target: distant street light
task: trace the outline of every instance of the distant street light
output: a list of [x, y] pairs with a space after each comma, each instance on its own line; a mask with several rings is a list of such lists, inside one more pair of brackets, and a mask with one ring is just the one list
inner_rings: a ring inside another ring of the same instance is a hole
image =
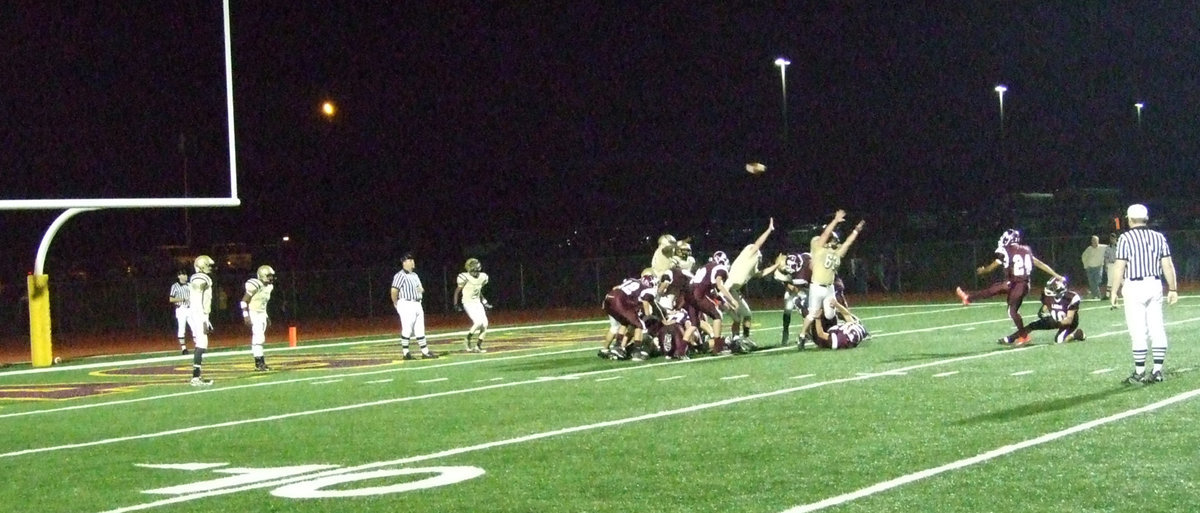
[[1139, 127], [1141, 123], [1141, 115], [1144, 104], [1145, 103], [1139, 102], [1134, 104], [1135, 109], [1136, 107], [1137, 123]]
[[1006, 86], [1002, 85], [998, 85], [993, 89], [997, 92], [999, 99], [999, 108], [1001, 128], [1001, 132], [1003, 133], [1004, 123], [1004, 101], [1003, 103], [1004, 94], [1007, 90]]
[[330, 101], [325, 101], [322, 105], [321, 109], [323, 114], [328, 118], [332, 118], [336, 112], [336, 108], [334, 104]]
[[781, 76], [782, 106], [783, 129], [782, 138], [785, 145], [787, 144], [789, 131], [788, 126], [787, 104], [786, 83], [786, 67], [792, 63], [784, 57], [778, 57], [773, 64], [780, 68]]

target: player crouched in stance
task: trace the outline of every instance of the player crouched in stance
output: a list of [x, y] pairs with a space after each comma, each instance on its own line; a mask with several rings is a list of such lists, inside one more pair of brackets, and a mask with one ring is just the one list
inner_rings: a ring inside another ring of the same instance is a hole
[[[658, 293], [658, 279], [652, 269], [646, 268], [639, 278], [629, 278], [610, 290], [603, 300], [603, 309], [609, 318], [610, 326], [605, 336], [605, 346], [598, 355], [606, 358], [627, 359], [629, 347], [635, 342], [640, 343], [646, 328], [644, 319], [653, 313], [653, 303]], [[619, 343], [614, 348], [613, 341], [619, 339]]]
[[245, 325], [251, 327], [251, 350], [255, 365], [255, 371], [267, 371], [271, 369], [266, 365], [263, 346], [265, 342], [265, 333], [270, 324], [267, 308], [276, 278], [276, 273], [270, 265], [262, 265], [257, 269], [256, 278], [249, 279], [245, 284], [245, 292], [240, 304]]
[[[486, 353], [483, 345], [488, 325], [486, 310], [492, 308], [482, 293], [483, 288], [488, 282], [488, 275], [482, 272], [481, 262], [475, 258], [469, 258], [464, 265], [464, 271], [457, 276], [457, 287], [453, 296], [453, 301], [457, 310], [466, 312], [472, 324], [466, 335], [465, 343], [467, 352]], [[474, 347], [471, 343], [474, 336], [476, 340]]]
[[832, 321], [822, 316], [812, 322], [815, 333], [813, 340], [816, 346], [823, 349], [851, 349], [857, 347], [870, 338], [870, 333], [857, 317], [852, 314], [848, 308], [831, 295], [825, 298], [822, 309], [836, 311], [838, 320]]
[[1060, 343], [1085, 340], [1084, 332], [1079, 326], [1079, 308], [1082, 298], [1076, 293], [1068, 289], [1065, 278], [1051, 278], [1045, 285], [1039, 312], [1039, 319], [1025, 326], [1024, 330], [1019, 330], [998, 340], [1002, 344], [1011, 344], [1025, 336], [1031, 331], [1038, 330], [1057, 330], [1055, 337], [1055, 342]]

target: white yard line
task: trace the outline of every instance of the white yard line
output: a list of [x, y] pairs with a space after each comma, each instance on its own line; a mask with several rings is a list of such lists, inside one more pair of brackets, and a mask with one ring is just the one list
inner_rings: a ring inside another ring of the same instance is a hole
[[376, 384], [392, 382], [395, 379], [391, 378], [387, 378], [387, 379], [374, 380], [364, 382], [367, 384]]
[[787, 379], [803, 379], [815, 376], [815, 374], [804, 374], [802, 375], [794, 376]]
[[1162, 408], [1200, 395], [1200, 389], [1196, 389], [1141, 407], [1128, 410], [1106, 417], [1076, 425], [1072, 427], [1013, 444], [1008, 445], [967, 458], [936, 467], [909, 474], [848, 493], [825, 499], [821, 501], [787, 509], [782, 513], [807, 513], [843, 504], [858, 499], [896, 488], [916, 481], [991, 460], [1017, 451], [1049, 442], [1103, 425]]
[[680, 379], [686, 377], [682, 375], [678, 375], [674, 376], [661, 378], [659, 378], [655, 381], [666, 381]]
[[325, 379], [327, 380], [315, 381], [310, 382], [311, 385], [320, 385], [336, 383], [343, 381], [342, 379]]
[[[337, 469], [270, 481], [173, 497], [147, 503], [110, 510], [104, 513], [123, 513], [137, 511], [209, 497], [262, 488], [272, 488], [290, 483], [424, 461], [582, 432], [700, 411], [737, 404], [744, 402], [780, 396], [831, 385], [854, 382], [883, 377], [895, 377], [897, 372], [906, 372], [918, 369], [978, 359], [1010, 355], [1037, 347], [1035, 346], [1014, 349], [1010, 351], [996, 351], [923, 363], [888, 371], [818, 382], [766, 392], [737, 397], [670, 410], [666, 410], [642, 415], [536, 433], [519, 437], [450, 449], [428, 454]], [[301, 412], [280, 416], [223, 423], [213, 426], [222, 427], [300, 415], [310, 412]], [[678, 364], [694, 361], [720, 361], [715, 358], [709, 358], [670, 363]], [[350, 406], [313, 411], [322, 412], [350, 409]], [[365, 404], [372, 405], [399, 401], [389, 400]], [[144, 435], [130, 438], [149, 438], [157, 435]], [[489, 387], [496, 388], [517, 384], [511, 383]], [[191, 430], [210, 429], [207, 427], [198, 427]], [[0, 454], [1, 458], [16, 454]], [[86, 445], [100, 445], [101, 441]], [[36, 452], [57, 449], [47, 448]], [[67, 448], [75, 446], [61, 446]]]
[[599, 378], [594, 381], [598, 382], [601, 382], [619, 379], [621, 379], [621, 376], [610, 376], [612, 377]]
[[1103, 369], [1099, 369], [1091, 372], [1091, 374], [1095, 375], [1100, 374], [1111, 372], [1116, 369], [1109, 368], [1105, 368]]
[[415, 381], [418, 383], [422, 383], [420, 384], [439, 382], [447, 381], [450, 379], [445, 377], [440, 377], [442, 378], [435, 378]]
[[728, 376], [720, 378], [722, 380], [732, 380], [745, 378], [750, 376], [747, 374], [741, 374], [743, 375]]
[[936, 377], [938, 378], [951, 376], [959, 373], [961, 371], [947, 371], [949, 372], [944, 372], [936, 374], [933, 374], [932, 377]]
[[1035, 372], [1032, 370], [1026, 370], [1024, 371], [1020, 371], [1014, 372], [1009, 375], [1013, 376], [1020, 376], [1032, 374]]

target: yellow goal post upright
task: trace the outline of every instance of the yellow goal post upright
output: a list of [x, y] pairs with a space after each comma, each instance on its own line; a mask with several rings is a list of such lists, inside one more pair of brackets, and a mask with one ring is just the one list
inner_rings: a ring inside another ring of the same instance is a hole
[[44, 235], [37, 250], [33, 272], [27, 279], [30, 326], [31, 362], [34, 367], [45, 367], [53, 364], [51, 328], [49, 277], [44, 266], [50, 244], [58, 230], [71, 218], [80, 213], [102, 209], [121, 208], [180, 208], [235, 207], [240, 205], [237, 189], [236, 147], [235, 140], [230, 13], [229, 0], [223, 0], [224, 43], [230, 184], [230, 197], [194, 198], [128, 198], [0, 200], [0, 210], [65, 210], [51, 224]]

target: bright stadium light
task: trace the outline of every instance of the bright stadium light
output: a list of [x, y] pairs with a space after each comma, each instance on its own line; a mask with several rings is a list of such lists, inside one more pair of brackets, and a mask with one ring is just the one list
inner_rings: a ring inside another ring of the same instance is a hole
[[782, 108], [783, 130], [782, 135], [784, 143], [786, 144], [789, 130], [788, 127], [787, 104], [786, 83], [786, 67], [792, 63], [789, 60], [781, 56], [774, 60], [774, 65], [780, 68], [781, 76]]
[[1007, 87], [1001, 84], [1002, 85], [998, 85], [993, 89], [997, 92], [999, 100], [999, 109], [1000, 116], [1001, 128], [1003, 131], [1004, 121], [1004, 101], [1003, 103], [1004, 94], [1007, 90]]

